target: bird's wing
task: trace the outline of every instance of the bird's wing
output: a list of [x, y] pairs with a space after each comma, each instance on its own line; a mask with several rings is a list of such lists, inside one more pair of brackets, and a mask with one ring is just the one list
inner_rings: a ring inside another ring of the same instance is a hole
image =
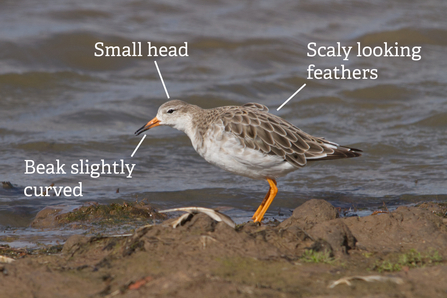
[[267, 112], [269, 111], [269, 108], [267, 106], [257, 103], [250, 103], [252, 102], [242, 105], [242, 107], [257, 109], [257, 110]]
[[238, 138], [242, 145], [249, 148], [260, 151], [266, 154], [275, 155], [280, 157], [296, 167], [302, 167], [306, 165], [307, 160], [322, 159], [338, 159], [338, 158], [359, 156], [359, 153], [350, 152], [351, 148], [341, 147], [338, 144], [330, 142], [322, 138], [316, 138], [304, 132], [295, 126], [281, 118], [260, 109], [261, 105], [251, 103], [240, 107], [227, 107], [220, 116], [226, 132], [231, 133]]

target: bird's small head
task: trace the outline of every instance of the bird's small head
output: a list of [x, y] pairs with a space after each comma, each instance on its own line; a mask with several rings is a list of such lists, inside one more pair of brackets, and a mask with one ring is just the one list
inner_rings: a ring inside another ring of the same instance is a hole
[[145, 131], [157, 126], [163, 126], [161, 125], [169, 126], [173, 127], [182, 131], [184, 131], [189, 127], [192, 120], [192, 116], [191, 111], [195, 108], [199, 108], [189, 104], [180, 100], [172, 100], [165, 103], [159, 107], [156, 117], [154, 118], [135, 132], [136, 135], [138, 135]]

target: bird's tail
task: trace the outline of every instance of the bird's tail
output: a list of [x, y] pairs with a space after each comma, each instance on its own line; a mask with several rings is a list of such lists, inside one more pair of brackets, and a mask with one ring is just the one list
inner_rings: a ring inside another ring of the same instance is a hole
[[321, 160], [330, 160], [346, 158], [358, 157], [362, 155], [362, 150], [345, 146], [341, 146], [335, 143], [326, 140], [322, 138], [318, 139], [320, 145], [323, 149], [325, 154], [323, 155], [321, 154], [314, 157], [312, 155], [308, 156], [306, 153], [306, 158], [308, 161]]
[[329, 154], [325, 157], [324, 157], [319, 160], [331, 160], [336, 159], [347, 158], [358, 157], [362, 155], [362, 153], [361, 155], [362, 150], [354, 148], [352, 148], [344, 146], [340, 146], [336, 149], [334, 149], [334, 153], [330, 154]]

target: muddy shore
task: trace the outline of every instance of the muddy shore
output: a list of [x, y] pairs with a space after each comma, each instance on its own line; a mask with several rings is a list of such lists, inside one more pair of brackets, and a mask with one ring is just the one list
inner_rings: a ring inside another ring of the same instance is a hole
[[[363, 217], [339, 218], [339, 212], [329, 203], [323, 200], [310, 200], [294, 210], [291, 217], [282, 222], [270, 222], [261, 224], [246, 223], [233, 228], [223, 222], [218, 222], [203, 214], [195, 215], [176, 228], [171, 227], [174, 220], [157, 217], [160, 223], [143, 226], [128, 235], [116, 237], [74, 235], [63, 245], [31, 252], [24, 250], [0, 247], [0, 255], [4, 256], [0, 265], [0, 292], [2, 297], [447, 297], [447, 204], [425, 203], [415, 207], [400, 207], [394, 211]], [[37, 217], [34, 224], [68, 224], [69, 217], [51, 217], [52, 213], [47, 211], [53, 221], [42, 215]], [[134, 214], [140, 219], [144, 213], [150, 217], [158, 216], [156, 210], [146, 213], [140, 210]], [[82, 218], [76, 218], [71, 213], [70, 218], [78, 220], [77, 225], [82, 225]]]

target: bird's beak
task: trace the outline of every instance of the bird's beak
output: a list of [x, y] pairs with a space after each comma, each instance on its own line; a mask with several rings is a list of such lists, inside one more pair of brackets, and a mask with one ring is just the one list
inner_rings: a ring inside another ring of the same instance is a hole
[[159, 126], [161, 121], [156, 117], [154, 118], [146, 124], [144, 125], [135, 132], [136, 135], [138, 135], [145, 131], [157, 126]]

